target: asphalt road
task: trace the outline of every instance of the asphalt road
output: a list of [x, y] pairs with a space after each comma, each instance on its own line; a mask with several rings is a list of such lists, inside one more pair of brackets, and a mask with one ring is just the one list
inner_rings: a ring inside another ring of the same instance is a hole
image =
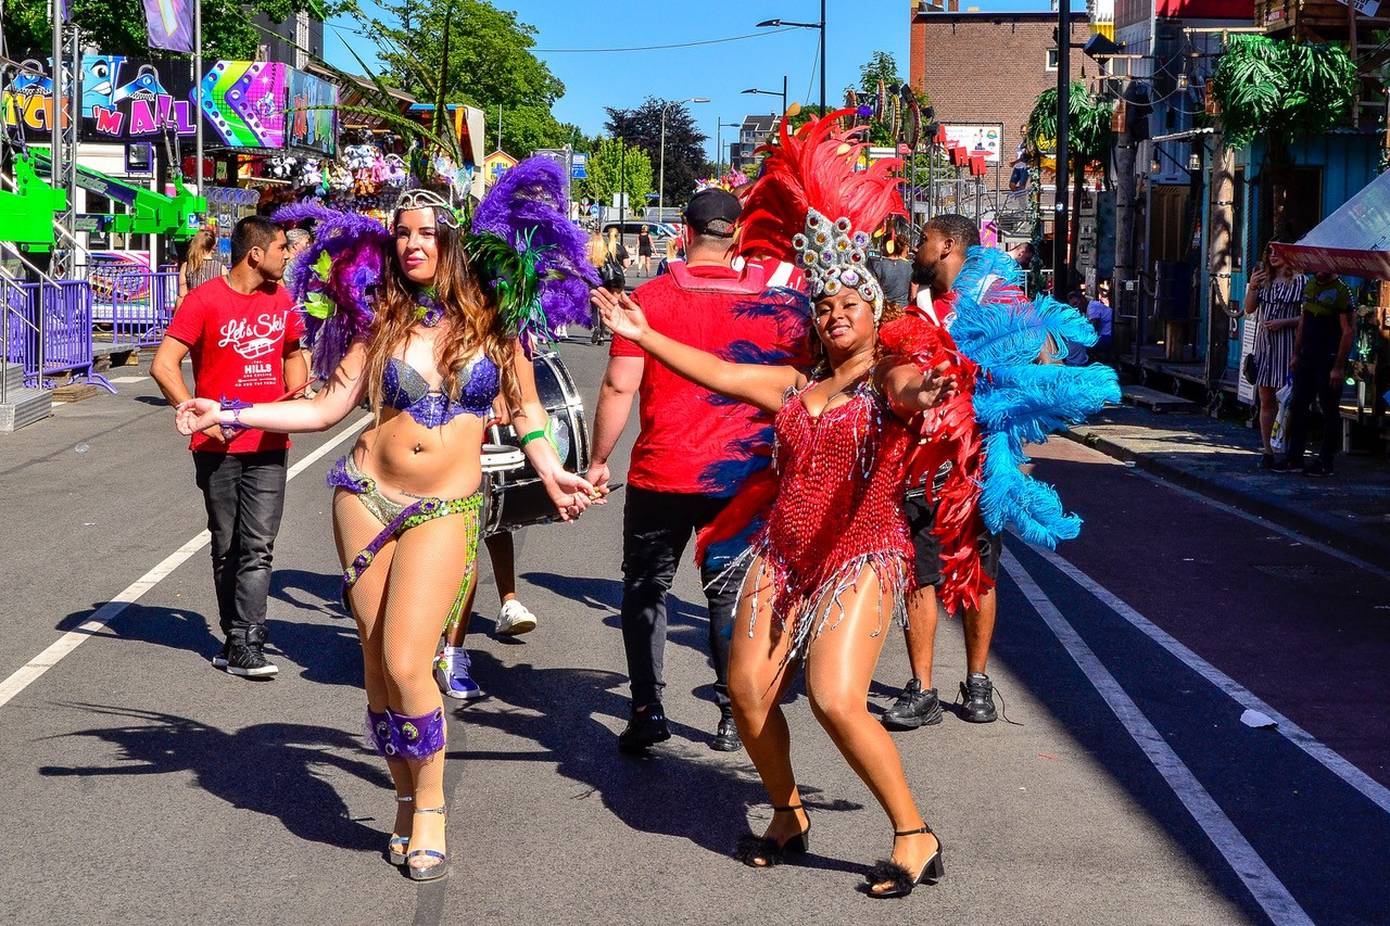
[[[0, 439], [0, 846], [0, 923], [630, 923], [1369, 924], [1390, 922], [1390, 687], [1389, 578], [1356, 562], [1167, 486], [1068, 441], [1042, 448], [1040, 470], [1088, 520], [1082, 538], [1050, 555], [1009, 539], [993, 674], [1014, 724], [968, 725], [949, 713], [942, 725], [898, 736], [905, 764], [927, 817], [945, 842], [946, 879], [901, 901], [871, 901], [854, 890], [866, 865], [889, 851], [888, 823], [798, 698], [789, 707], [796, 761], [816, 830], [809, 864], [755, 872], [729, 857], [737, 837], [769, 816], [747, 756], [708, 750], [713, 723], [698, 581], [687, 567], [673, 591], [666, 702], [675, 737], [645, 761], [618, 757], [613, 743], [627, 710], [618, 619], [621, 499], [574, 524], [529, 529], [521, 542], [522, 599], [540, 616], [540, 629], [516, 642], [491, 637], [496, 591], [484, 581], [472, 638], [475, 674], [491, 698], [453, 713], [449, 726], [450, 877], [416, 886], [381, 857], [393, 809], [383, 764], [361, 746], [360, 653], [340, 606], [323, 475], [352, 438], [344, 430], [298, 438], [280, 542], [270, 621], [281, 677], [265, 684], [232, 678], [207, 666], [217, 641], [201, 509], [187, 455], [149, 378], [117, 383], [122, 394], [61, 407], [53, 419]], [[941, 625], [937, 682], [948, 700], [964, 670], [958, 625]], [[888, 643], [874, 693], [876, 710], [909, 675], [900, 641]], [[602, 367], [602, 352], [577, 343], [562, 350], [591, 403]], [[1251, 707], [1278, 725], [1256, 729], [1240, 719]]]

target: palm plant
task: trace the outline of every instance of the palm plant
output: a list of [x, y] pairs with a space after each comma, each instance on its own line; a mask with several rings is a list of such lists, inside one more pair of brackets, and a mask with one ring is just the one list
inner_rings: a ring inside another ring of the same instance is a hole
[[1339, 124], [1351, 108], [1355, 93], [1356, 65], [1340, 46], [1275, 40], [1256, 35], [1233, 35], [1212, 76], [1212, 89], [1220, 105], [1224, 142], [1228, 147], [1241, 148], [1260, 138], [1266, 142], [1272, 160], [1283, 162], [1290, 142], [1329, 130]]
[[[1055, 166], [1059, 175], [1066, 170], [1072, 177], [1073, 199], [1070, 234], [1074, 242], [1079, 234], [1080, 203], [1086, 168], [1099, 162], [1108, 177], [1108, 156], [1113, 140], [1111, 125], [1114, 103], [1094, 95], [1081, 82], [1074, 82], [1069, 87], [1068, 124], [1068, 164]], [[1045, 152], [1055, 149], [1057, 130], [1058, 96], [1056, 88], [1050, 88], [1039, 94], [1024, 126], [1024, 141], [1030, 155], [1038, 159]]]

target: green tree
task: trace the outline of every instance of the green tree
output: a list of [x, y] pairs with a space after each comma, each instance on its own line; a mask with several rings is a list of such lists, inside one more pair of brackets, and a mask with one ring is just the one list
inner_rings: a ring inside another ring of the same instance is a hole
[[624, 188], [623, 178], [625, 173], [629, 208], [641, 209], [645, 205], [647, 194], [653, 191], [653, 167], [650, 159], [644, 151], [635, 144], [625, 145], [620, 138], [607, 137], [596, 140], [588, 155], [587, 177], [576, 184], [576, 193], [586, 195], [603, 206], [611, 205], [614, 196]]
[[861, 65], [859, 91], [871, 95], [877, 95], [880, 82], [887, 88], [905, 83], [899, 75], [898, 66], [893, 54], [882, 51], [874, 51], [867, 62]]
[[538, 148], [560, 147], [573, 140], [576, 130], [557, 121], [549, 110], [566, 88], [531, 51], [535, 44], [536, 27], [519, 20], [516, 13], [500, 10], [485, 0], [384, 0], [379, 4], [386, 16], [356, 8], [353, 15], [364, 32], [376, 42], [385, 80], [423, 99], [443, 98], [476, 106], [486, 113], [489, 125], [487, 148], [497, 146], [496, 120], [501, 106], [502, 148], [514, 156], [525, 157]]
[[[250, 20], [252, 15], [264, 13], [274, 22], [283, 22], [304, 9], [325, 17], [337, 14], [345, 8], [344, 0], [202, 0], [204, 55], [208, 61], [254, 59], [258, 46], [264, 42], [264, 31]], [[161, 51], [152, 52], [148, 47], [143, 0], [69, 0], [72, 21], [82, 30], [83, 41], [105, 54], [145, 57], [165, 54]], [[32, 53], [46, 56], [51, 46], [50, 0], [10, 0], [4, 4], [4, 43], [10, 56]]]
[[[699, 131], [691, 114], [684, 104], [667, 108], [665, 119], [665, 200], [668, 205], [682, 205], [693, 195], [697, 182], [708, 176], [708, 163], [704, 150], [705, 135]], [[607, 132], [612, 136], [623, 138], [643, 150], [653, 165], [661, 164], [661, 131], [662, 111], [669, 101], [648, 97], [639, 108], [628, 110], [608, 108]]]

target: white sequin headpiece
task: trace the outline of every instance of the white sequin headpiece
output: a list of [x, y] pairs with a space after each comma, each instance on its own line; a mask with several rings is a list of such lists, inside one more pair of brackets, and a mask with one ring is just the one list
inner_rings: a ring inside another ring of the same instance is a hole
[[457, 229], [460, 225], [458, 215], [452, 204], [440, 194], [425, 188], [414, 188], [403, 192], [396, 202], [392, 213], [428, 208], [434, 209], [437, 223]]
[[813, 208], [808, 211], [803, 232], [793, 236], [792, 243], [796, 253], [796, 265], [804, 271], [813, 299], [838, 294], [844, 286], [856, 290], [860, 297], [872, 305], [875, 322], [880, 319], [884, 305], [884, 294], [881, 284], [868, 269], [867, 262], [870, 237], [868, 233], [852, 229], [850, 221], [842, 216], [833, 222]]

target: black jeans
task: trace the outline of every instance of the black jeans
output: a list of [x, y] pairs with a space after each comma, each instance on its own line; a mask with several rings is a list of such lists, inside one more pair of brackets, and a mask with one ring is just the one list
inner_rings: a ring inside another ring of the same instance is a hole
[[[728, 503], [729, 499], [696, 494], [655, 492], [629, 485], [624, 510], [623, 561], [624, 583], [621, 619], [633, 704], [640, 707], [660, 701], [663, 688], [663, 659], [667, 622], [666, 598], [680, 560], [694, 532], [710, 522]], [[708, 566], [701, 570], [708, 604], [708, 641], [715, 674], [714, 697], [722, 712], [729, 709], [727, 674], [732, 625], [744, 570], [732, 571], [715, 583], [722, 568]]]
[[1324, 464], [1330, 465], [1341, 441], [1340, 399], [1342, 391], [1342, 383], [1331, 383], [1331, 372], [1335, 362], [1335, 352], [1305, 351], [1300, 357], [1293, 379], [1288, 419], [1287, 442], [1287, 461], [1299, 465], [1304, 457], [1310, 421], [1314, 412], [1309, 408], [1315, 398], [1319, 404], [1322, 416], [1322, 434], [1319, 457]]
[[282, 516], [286, 482], [286, 450], [236, 454], [194, 451], [196, 482], [204, 497], [211, 540], [213, 573], [221, 630], [228, 640], [257, 643], [265, 641], [266, 604], [271, 580], [273, 546]]

